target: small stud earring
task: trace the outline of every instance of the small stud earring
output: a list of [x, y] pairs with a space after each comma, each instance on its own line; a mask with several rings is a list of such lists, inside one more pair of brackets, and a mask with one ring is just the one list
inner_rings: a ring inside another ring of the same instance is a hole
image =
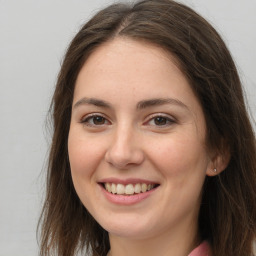
[[217, 169], [215, 167], [213, 170], [214, 173], [217, 173]]

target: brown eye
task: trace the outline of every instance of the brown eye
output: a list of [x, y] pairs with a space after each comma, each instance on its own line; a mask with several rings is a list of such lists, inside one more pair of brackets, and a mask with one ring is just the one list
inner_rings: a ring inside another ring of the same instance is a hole
[[150, 120], [146, 122], [146, 124], [152, 126], [150, 127], [154, 127], [154, 126], [158, 128], [167, 128], [171, 126], [176, 123], [175, 120], [170, 117], [163, 114], [163, 115], [160, 114], [158, 115], [153, 116]]
[[159, 126], [166, 125], [168, 120], [167, 119], [167, 118], [161, 116], [157, 116], [159, 117], [156, 117], [153, 119], [156, 126], [157, 125]]
[[102, 116], [98, 115], [90, 115], [86, 117], [80, 122], [88, 126], [101, 126], [106, 125], [111, 123], [108, 120]]
[[101, 125], [105, 124], [105, 120], [106, 121], [104, 117], [100, 116], [94, 116], [93, 118], [92, 116], [92, 121], [94, 125]]

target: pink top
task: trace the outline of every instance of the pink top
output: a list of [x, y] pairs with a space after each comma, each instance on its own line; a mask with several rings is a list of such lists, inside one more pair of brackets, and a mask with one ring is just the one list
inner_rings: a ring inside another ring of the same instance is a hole
[[188, 256], [211, 256], [211, 252], [209, 243], [207, 241], [203, 241], [200, 245], [193, 250]]

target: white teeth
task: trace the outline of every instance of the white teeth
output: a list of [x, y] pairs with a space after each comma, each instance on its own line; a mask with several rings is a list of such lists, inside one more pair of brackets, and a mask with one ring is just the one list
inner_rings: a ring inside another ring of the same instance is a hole
[[106, 183], [105, 186], [106, 190], [109, 192], [111, 192], [112, 191], [111, 186], [111, 184], [110, 183]]
[[134, 194], [134, 186], [131, 184], [129, 184], [125, 186], [125, 194], [132, 195], [130, 194]]
[[141, 193], [141, 185], [140, 184], [136, 184], [134, 188], [135, 193]]
[[147, 191], [147, 184], [143, 183], [142, 186], [142, 191], [143, 193]]
[[116, 189], [117, 194], [122, 195], [120, 194], [124, 194], [125, 190], [125, 186], [122, 184], [117, 184]]
[[116, 188], [116, 184], [112, 183], [111, 187], [111, 191], [110, 192], [114, 194], [117, 193]]
[[134, 185], [132, 184], [125, 185], [121, 184], [109, 183], [105, 183], [104, 185], [106, 190], [111, 193], [114, 194], [123, 195], [121, 194], [131, 195], [136, 194], [143, 193], [152, 189], [155, 187], [153, 184], [149, 184], [141, 183], [143, 184], [138, 183]]

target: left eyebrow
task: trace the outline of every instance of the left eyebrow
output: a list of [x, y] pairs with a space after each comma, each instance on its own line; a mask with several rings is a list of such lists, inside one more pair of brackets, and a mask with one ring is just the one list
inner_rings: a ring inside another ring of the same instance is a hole
[[175, 105], [186, 109], [188, 110], [189, 109], [187, 105], [186, 105], [182, 102], [179, 100], [172, 98], [155, 98], [153, 99], [145, 100], [138, 102], [137, 107], [137, 109], [143, 109], [154, 106], [159, 106], [167, 104]]

